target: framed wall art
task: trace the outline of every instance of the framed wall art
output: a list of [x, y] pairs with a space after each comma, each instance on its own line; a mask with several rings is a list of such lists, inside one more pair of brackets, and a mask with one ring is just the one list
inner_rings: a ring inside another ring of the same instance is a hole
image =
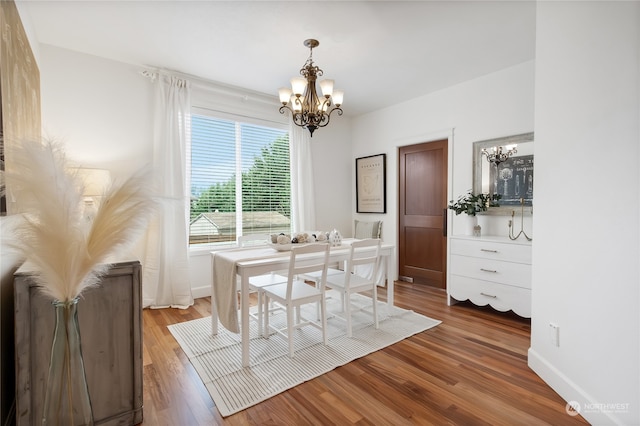
[[386, 154], [379, 154], [371, 156], [356, 158], [356, 211], [359, 213], [386, 213]]

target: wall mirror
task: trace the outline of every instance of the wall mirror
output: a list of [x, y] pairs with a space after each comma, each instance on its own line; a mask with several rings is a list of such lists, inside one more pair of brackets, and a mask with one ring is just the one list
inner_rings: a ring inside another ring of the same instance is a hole
[[[480, 193], [501, 194], [500, 207], [492, 207], [488, 209], [487, 214], [503, 214], [507, 215], [521, 206], [521, 199], [525, 200], [524, 205], [530, 207], [523, 210], [531, 213], [533, 200], [534, 132], [518, 135], [473, 142], [473, 193]], [[515, 146], [515, 152], [502, 162], [489, 162], [487, 156], [483, 154], [483, 150], [492, 153], [500, 147], [504, 153], [508, 147]]]

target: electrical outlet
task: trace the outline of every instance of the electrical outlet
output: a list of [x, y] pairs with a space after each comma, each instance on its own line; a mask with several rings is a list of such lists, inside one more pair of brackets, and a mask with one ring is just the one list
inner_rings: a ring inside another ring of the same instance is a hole
[[554, 346], [559, 347], [560, 345], [560, 330], [558, 325], [554, 323], [549, 323], [549, 330], [551, 341], [551, 342]]

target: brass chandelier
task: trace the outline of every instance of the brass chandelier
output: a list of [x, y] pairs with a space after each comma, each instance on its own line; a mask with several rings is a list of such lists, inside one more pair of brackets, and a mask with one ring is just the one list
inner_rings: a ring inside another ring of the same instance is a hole
[[310, 49], [310, 54], [300, 71], [301, 77], [295, 77], [291, 79], [291, 88], [279, 88], [279, 97], [282, 104], [279, 110], [283, 115], [287, 109], [291, 112], [293, 121], [295, 125], [308, 129], [311, 135], [319, 127], [324, 127], [329, 124], [331, 114], [336, 111], [339, 116], [343, 114], [341, 107], [344, 95], [343, 91], [333, 91], [334, 80], [325, 79], [319, 82], [323, 96], [319, 97], [316, 90], [316, 78], [323, 75], [323, 70], [313, 64], [312, 50], [320, 44], [316, 39], [306, 39], [303, 44]]

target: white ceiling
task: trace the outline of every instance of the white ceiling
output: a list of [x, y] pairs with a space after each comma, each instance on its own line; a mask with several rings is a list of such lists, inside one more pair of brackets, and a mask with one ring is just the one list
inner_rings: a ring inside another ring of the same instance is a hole
[[21, 11], [28, 13], [32, 29], [39, 42], [137, 65], [171, 69], [210, 80], [275, 95], [279, 87], [288, 86], [290, 77], [295, 77], [310, 53], [303, 43], [306, 38], [317, 38], [321, 45], [313, 51], [314, 63], [324, 70], [324, 77], [336, 80], [336, 88], [345, 91], [344, 109], [346, 115], [358, 115], [422, 95], [535, 58], [535, 2], [529, 1], [248, 1], [194, 1], [178, 0], [98, 1], [16, 0]]

